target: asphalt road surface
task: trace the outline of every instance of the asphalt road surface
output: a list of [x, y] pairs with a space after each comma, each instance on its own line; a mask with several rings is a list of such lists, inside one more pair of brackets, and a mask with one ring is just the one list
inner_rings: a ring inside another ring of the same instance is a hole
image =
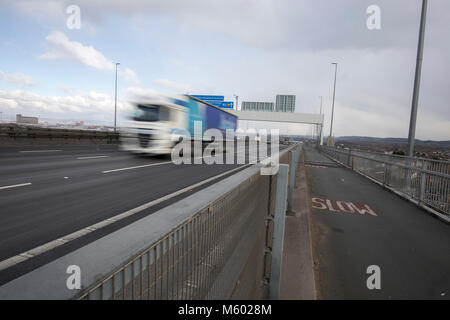
[[[312, 230], [316, 280], [319, 299], [450, 299], [450, 226], [434, 217], [416, 206], [352, 171], [342, 167], [337, 167], [335, 163], [311, 147], [305, 147], [305, 163], [310, 192], [312, 211]], [[377, 266], [379, 271], [374, 271]]]
[[[0, 147], [0, 262], [57, 239], [137, 207], [235, 168], [244, 167], [238, 164], [210, 165], [176, 165], [171, 162], [170, 157], [141, 157], [119, 151], [117, 146], [112, 145], [67, 146]], [[217, 181], [200, 186], [105, 227], [0, 271], [0, 284], [6, 283], [14, 278], [120, 228]]]

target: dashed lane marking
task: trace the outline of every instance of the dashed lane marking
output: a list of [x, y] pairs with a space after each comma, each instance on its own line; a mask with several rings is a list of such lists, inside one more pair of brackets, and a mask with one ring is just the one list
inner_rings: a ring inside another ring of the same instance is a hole
[[78, 157], [75, 159], [82, 160], [93, 159], [106, 158], [111, 156], [102, 155], [100, 156], [90, 156], [82, 157]]
[[105, 174], [108, 173], [122, 171], [135, 169], [147, 167], [162, 165], [167, 164], [174, 163], [171, 161], [166, 161], [168, 162], [163, 162], [155, 163], [144, 165], [130, 167], [115, 169], [103, 171], [101, 172]]
[[22, 184], [18, 184], [14, 185], [4, 186], [0, 187], [0, 190], [14, 188], [20, 187], [27, 186], [31, 185], [33, 183], [24, 183]]
[[64, 150], [25, 150], [23, 151], [18, 151], [21, 153], [39, 153], [43, 152], [41, 153], [50, 152], [60, 152]]

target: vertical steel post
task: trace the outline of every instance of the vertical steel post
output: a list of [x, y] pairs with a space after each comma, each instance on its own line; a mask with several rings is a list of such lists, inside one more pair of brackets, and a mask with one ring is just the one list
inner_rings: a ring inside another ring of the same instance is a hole
[[334, 83], [333, 94], [332, 107], [332, 111], [330, 129], [330, 133], [328, 141], [328, 146], [331, 146], [332, 132], [333, 125], [334, 111], [335, 93], [336, 85], [337, 67], [337, 63], [331, 63], [335, 65], [335, 72]]
[[[320, 125], [319, 144], [322, 146], [323, 144], [323, 119], [322, 122]], [[320, 96], [321, 100], [320, 109], [320, 115], [322, 115], [322, 113], [323, 107], [322, 109], [323, 101], [323, 96]]]
[[114, 121], [114, 132], [116, 132], [117, 128], [117, 66], [121, 63], [116, 63], [115, 83], [115, 104]]
[[423, 202], [424, 200], [426, 181], [426, 173], [424, 172], [425, 168], [426, 170], [425, 161], [422, 161], [422, 169], [423, 171], [421, 171], [421, 180], [419, 194], [419, 204], [420, 206]]
[[288, 202], [288, 211], [292, 211], [293, 193], [295, 187], [296, 173], [298, 158], [299, 151], [296, 149], [299, 147], [297, 147], [290, 151], [291, 155], [289, 169], [289, 181]]
[[286, 209], [286, 203], [288, 183], [288, 177], [289, 165], [285, 164], [280, 164], [277, 176], [276, 187], [274, 221], [274, 228], [272, 252], [271, 267], [271, 272], [269, 290], [269, 299], [280, 299], [280, 290], [281, 276], [283, 252]]
[[408, 148], [407, 155], [413, 158], [414, 154], [414, 146], [416, 123], [418, 102], [419, 98], [420, 83], [422, 63], [423, 57], [423, 51], [425, 31], [426, 20], [427, 6], [427, 0], [422, 0], [422, 7], [420, 27], [419, 36], [415, 74], [414, 87], [412, 103], [410, 119], [409, 131], [408, 140]]
[[347, 164], [350, 168], [351, 164], [351, 148], [349, 148], [348, 157]]

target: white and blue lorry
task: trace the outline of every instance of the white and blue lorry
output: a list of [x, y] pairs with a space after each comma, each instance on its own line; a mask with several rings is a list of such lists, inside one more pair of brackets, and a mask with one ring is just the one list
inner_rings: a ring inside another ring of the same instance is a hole
[[[136, 153], [147, 154], [170, 154], [175, 146], [181, 138], [189, 137], [192, 141], [200, 141], [204, 144], [211, 141], [207, 136], [205, 139], [205, 131], [209, 129], [216, 129], [222, 132], [224, 138], [227, 132], [235, 132], [237, 127], [237, 116], [225, 110], [198, 99], [189, 95], [182, 95], [171, 97], [160, 96], [143, 101], [132, 103], [133, 108], [131, 116], [126, 126], [122, 131], [121, 136], [121, 145], [122, 149]], [[201, 131], [197, 130], [200, 123]]]

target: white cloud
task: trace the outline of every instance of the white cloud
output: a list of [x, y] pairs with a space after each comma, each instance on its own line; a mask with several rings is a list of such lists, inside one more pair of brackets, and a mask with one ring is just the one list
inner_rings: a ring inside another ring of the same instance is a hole
[[120, 71], [120, 73], [126, 81], [135, 84], [139, 84], [140, 82], [138, 78], [136, 73], [132, 70], [129, 68], [125, 68], [125, 70], [124, 71]]
[[21, 87], [35, 86], [36, 84], [32, 78], [31, 77], [21, 73], [7, 74], [1, 71], [0, 72], [0, 77], [4, 79], [6, 81], [13, 84], [17, 85]]
[[0, 108], [5, 109], [13, 109], [17, 108], [18, 104], [15, 100], [11, 99], [0, 98]]
[[[194, 29], [211, 31], [236, 39], [248, 46], [278, 50], [340, 48], [377, 48], [389, 46], [405, 46], [410, 47], [416, 45], [418, 21], [420, 17], [420, 2], [412, 4], [410, 0], [378, 0], [377, 3], [381, 8], [382, 29], [378, 32], [371, 32], [366, 28], [367, 7], [373, 4], [373, 0], [322, 1], [294, 0], [285, 0], [281, 2], [276, 0], [233, 0], [221, 1], [199, 0], [154, 0], [150, 1], [146, 0], [76, 0], [82, 11], [83, 23], [100, 25], [108, 22], [108, 14], [119, 15], [126, 17], [139, 16], [145, 14], [162, 17], [177, 24], [181, 32], [190, 32]], [[64, 9], [70, 1], [39, 0], [41, 1], [14, 1], [13, 6], [19, 11], [40, 21], [44, 18], [64, 19]], [[447, 0], [435, 0], [429, 7], [427, 22], [427, 29], [435, 27], [445, 27], [450, 16]], [[441, 42], [441, 33], [432, 33], [427, 35]]]
[[[21, 90], [14, 90], [10, 91], [4, 90], [0, 90], [0, 106], [3, 110], [14, 109], [15, 112], [30, 115], [38, 115], [51, 118], [55, 117], [67, 119], [77, 118], [79, 119], [100, 120], [104, 121], [108, 119], [108, 114], [113, 120], [114, 102], [114, 96], [94, 91], [86, 92], [78, 92], [77, 94], [65, 96], [51, 96], [41, 95], [27, 91]], [[124, 101], [118, 100], [117, 106], [119, 111], [124, 112], [129, 109], [129, 104]]]
[[157, 79], [152, 82], [157, 86], [172, 90], [178, 93], [183, 92], [181, 93], [185, 93], [193, 91], [192, 85], [188, 84], [175, 82], [167, 79]]
[[[99, 70], [114, 71], [115, 69], [115, 63], [105, 57], [102, 53], [91, 46], [86, 46], [79, 42], [70, 40], [65, 34], [59, 31], [54, 31], [46, 37], [47, 42], [50, 48], [49, 51], [39, 56], [40, 59], [45, 60], [74, 60], [82, 64]], [[136, 73], [130, 68], [126, 67], [123, 71], [119, 71], [119, 75], [123, 76], [126, 81], [134, 84], [138, 84], [139, 80]]]
[[4, 6], [7, 3], [11, 5], [18, 11], [24, 15], [31, 17], [35, 19], [41, 23], [47, 23], [49, 19], [60, 20], [60, 21], [66, 18], [65, 8], [68, 6], [64, 4], [64, 1], [46, 0], [33, 0], [21, 1], [1, 0], [0, 4]]
[[153, 97], [158, 95], [158, 92], [156, 90], [149, 88], [134, 87], [130, 87], [126, 89], [126, 93], [129, 99], [133, 100], [149, 98]]
[[91, 46], [85, 46], [78, 42], [69, 40], [65, 34], [59, 31], [55, 31], [45, 38], [52, 49], [38, 57], [44, 60], [55, 60], [64, 59], [75, 60], [85, 65], [101, 70], [114, 70], [115, 66], [113, 62], [109, 60], [100, 52]]

